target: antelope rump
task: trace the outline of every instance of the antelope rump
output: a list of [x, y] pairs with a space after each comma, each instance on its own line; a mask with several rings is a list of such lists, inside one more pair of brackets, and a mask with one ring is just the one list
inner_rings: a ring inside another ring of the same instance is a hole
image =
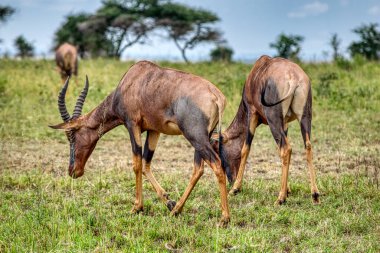
[[76, 77], [78, 73], [78, 55], [76, 47], [68, 43], [64, 43], [57, 48], [55, 55], [56, 64], [61, 77], [63, 83], [68, 77], [70, 77], [73, 73]]

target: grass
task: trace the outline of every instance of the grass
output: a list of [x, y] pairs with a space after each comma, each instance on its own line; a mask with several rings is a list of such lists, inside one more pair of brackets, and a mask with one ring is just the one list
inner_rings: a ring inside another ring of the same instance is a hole
[[[267, 127], [259, 127], [256, 133], [241, 194], [229, 199], [232, 218], [230, 226], [225, 230], [216, 226], [220, 216], [220, 201], [215, 177], [208, 168], [189, 198], [181, 215], [176, 218], [170, 216], [168, 210], [159, 200], [148, 182], [144, 181], [144, 213], [139, 215], [129, 214], [134, 198], [134, 175], [131, 168], [131, 150], [126, 130], [119, 127], [102, 138], [87, 165], [86, 173], [81, 179], [73, 180], [67, 176], [68, 146], [64, 134], [48, 129], [47, 125], [61, 122], [55, 102], [61, 85], [59, 75], [55, 72], [53, 61], [11, 60], [0, 60], [0, 159], [0, 252], [107, 252], [111, 251], [146, 252], [163, 252], [168, 251], [197, 252], [380, 252], [380, 196], [379, 192], [380, 146], [380, 64], [357, 60], [343, 64], [301, 64], [312, 79], [313, 87], [313, 143], [318, 184], [321, 194], [322, 205], [312, 205], [299, 129], [295, 123], [291, 124], [289, 133], [293, 149], [290, 177], [291, 195], [284, 206], [277, 207], [273, 205], [279, 190], [280, 166], [274, 142]], [[181, 137], [163, 137], [159, 142], [152, 165], [157, 179], [174, 200], [178, 200], [187, 184], [192, 170], [192, 147]], [[80, 62], [80, 75], [76, 83], [72, 81], [67, 97], [68, 108], [72, 108], [83, 84], [85, 73], [90, 77], [90, 90], [84, 109], [86, 113], [101, 102], [116, 86], [122, 75], [133, 63], [99, 59]], [[240, 101], [242, 85], [252, 66], [243, 64], [201, 63], [187, 65], [176, 63], [163, 62], [159, 65], [172, 67], [200, 75], [215, 83], [227, 97], [229, 103], [225, 111], [224, 128], [231, 122]]]
[[[230, 199], [232, 222], [227, 229], [217, 228], [217, 222], [220, 215], [218, 194], [212, 174], [200, 181], [184, 209], [184, 214], [176, 218], [170, 217], [166, 207], [158, 201], [149, 184], [145, 181], [145, 210], [143, 214], [137, 215], [129, 214], [134, 195], [133, 175], [120, 170], [117, 177], [111, 172], [84, 180], [72, 180], [65, 177], [55, 178], [38, 170], [32, 170], [22, 175], [8, 175], [1, 178], [1, 188], [2, 202], [0, 210], [1, 223], [0, 230], [0, 250], [5, 251], [21, 252], [64, 251], [74, 252], [89, 251], [105, 252], [109, 251], [128, 250], [137, 252], [164, 251], [168, 244], [185, 252], [218, 252], [230, 249], [240, 252], [256, 251], [265, 252], [271, 251], [324, 252], [380, 252], [379, 240], [380, 198], [376, 187], [364, 177], [344, 176], [338, 178], [326, 177], [320, 178], [319, 183], [323, 190], [322, 205], [312, 206], [308, 188], [304, 182], [292, 181], [292, 194], [286, 205], [279, 207], [273, 206], [277, 191], [277, 181], [257, 179], [247, 184], [242, 193]], [[171, 175], [161, 179], [164, 187], [170, 190], [175, 199], [180, 195], [173, 189], [185, 189], [185, 181], [176, 179], [181, 175]]]

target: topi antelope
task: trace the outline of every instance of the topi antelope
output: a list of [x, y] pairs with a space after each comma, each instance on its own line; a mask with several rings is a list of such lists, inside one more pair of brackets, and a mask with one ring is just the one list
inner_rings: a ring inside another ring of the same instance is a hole
[[[203, 172], [205, 162], [211, 167], [217, 177], [221, 199], [222, 215], [221, 224], [225, 225], [229, 222], [230, 216], [227, 200], [226, 175], [219, 157], [210, 144], [210, 135], [219, 123], [218, 131], [220, 136], [222, 117], [226, 102], [223, 94], [210, 82], [200, 77], [172, 69], [162, 68], [148, 61], [141, 61], [132, 66], [122, 78], [117, 88], [104, 101], [88, 114], [80, 115], [88, 89], [88, 81], [87, 76], [85, 87], [78, 99], [73, 115], [70, 117], [65, 105], [65, 95], [69, 82], [68, 78], [59, 94], [58, 101], [59, 110], [64, 123], [50, 127], [65, 130], [70, 143], [69, 175], [75, 178], [83, 176], [85, 164], [101, 136], [122, 123], [129, 131], [133, 155], [133, 168], [136, 178], [136, 197], [132, 213], [143, 211], [142, 181], [142, 173], [149, 180], [159, 197], [166, 205], [173, 215], [179, 215], [187, 199]], [[183, 135], [195, 147], [193, 172], [189, 183], [183, 195], [177, 203], [171, 200], [166, 192], [160, 185], [152, 174], [150, 165], [161, 132], [170, 135]], [[141, 135], [146, 130], [147, 136], [143, 151]]]
[[282, 164], [281, 188], [276, 203], [281, 204], [285, 202], [287, 195], [290, 190], [287, 185], [290, 160], [292, 150], [287, 137], [288, 123], [296, 119], [300, 124], [303, 139], [306, 152], [307, 163], [310, 175], [311, 191], [314, 203], [319, 203], [319, 192], [316, 183], [316, 174], [312, 162], [312, 149], [310, 140], [311, 132], [312, 108], [312, 97], [310, 80], [303, 70], [296, 64], [288, 60], [281, 58], [273, 58], [266, 56], [262, 56], [254, 65], [246, 81], [243, 91], [242, 99], [236, 115], [232, 123], [222, 135], [224, 144], [224, 152], [229, 163], [226, 167], [227, 175], [230, 183], [235, 182], [229, 194], [237, 194], [241, 189], [243, 176], [246, 164], [256, 127], [263, 123], [268, 125], [278, 146]]
[[57, 48], [55, 55], [56, 62], [58, 70], [61, 76], [62, 82], [64, 82], [67, 78], [73, 74], [77, 77], [78, 67], [78, 56], [76, 47], [68, 43], [64, 43]]

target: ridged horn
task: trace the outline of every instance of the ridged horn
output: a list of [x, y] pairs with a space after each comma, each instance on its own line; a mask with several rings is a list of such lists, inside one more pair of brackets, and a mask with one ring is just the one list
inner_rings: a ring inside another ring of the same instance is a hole
[[70, 117], [70, 116], [67, 110], [65, 102], [65, 97], [69, 82], [70, 77], [69, 76], [66, 80], [64, 85], [58, 96], [58, 107], [62, 120], [65, 122], [69, 121]]
[[87, 75], [86, 74], [86, 79], [85, 86], [78, 98], [75, 106], [72, 118], [76, 118], [80, 116], [82, 111], [83, 105], [88, 92], [89, 84]]

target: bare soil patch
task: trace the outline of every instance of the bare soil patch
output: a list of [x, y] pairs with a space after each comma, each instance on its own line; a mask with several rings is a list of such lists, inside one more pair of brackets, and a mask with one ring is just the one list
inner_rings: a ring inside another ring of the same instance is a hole
[[[69, 154], [68, 143], [54, 140], [4, 140], [0, 142], [2, 167], [1, 171], [5, 173], [24, 173], [31, 169], [39, 169], [44, 173], [49, 173], [55, 176], [67, 176], [67, 169]], [[181, 136], [161, 136], [152, 163], [153, 172], [158, 179], [164, 177], [168, 173], [179, 174], [189, 178], [192, 172], [193, 156], [194, 148]], [[340, 151], [336, 151], [326, 146], [315, 145], [314, 152], [314, 162], [318, 173], [335, 175], [347, 173], [360, 173], [364, 172], [370, 176], [378, 177], [380, 164], [379, 158], [371, 155], [355, 156], [349, 155]], [[96, 148], [87, 163], [85, 175], [89, 176], [104, 172], [115, 171], [115, 173], [132, 173], [132, 156], [129, 138], [127, 136], [118, 140], [110, 140], [106, 138], [99, 141]], [[254, 140], [248, 162], [244, 180], [254, 180], [254, 178], [279, 179], [281, 171], [281, 164], [274, 142]], [[299, 177], [308, 179], [308, 173], [303, 149], [298, 144], [293, 146], [293, 153], [291, 158], [290, 177]], [[213, 177], [211, 169], [206, 168], [204, 177]], [[368, 149], [375, 150], [380, 150], [380, 145], [375, 143]]]

